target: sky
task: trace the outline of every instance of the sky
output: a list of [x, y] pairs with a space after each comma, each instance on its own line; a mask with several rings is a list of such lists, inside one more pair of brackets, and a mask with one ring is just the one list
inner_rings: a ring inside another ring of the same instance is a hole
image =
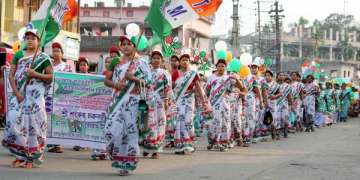
[[[297, 22], [300, 17], [302, 16], [310, 21], [310, 23], [315, 19], [323, 20], [331, 13], [344, 13], [344, 1], [345, 3], [345, 14], [350, 14], [354, 15], [356, 21], [360, 22], [360, 0], [279, 0], [279, 3], [284, 9], [283, 15], [285, 15], [284, 22], [284, 27], [287, 31], [289, 23]], [[240, 31], [241, 35], [244, 35], [255, 32], [255, 30], [257, 19], [255, 8], [257, 8], [256, 0], [240, 0], [241, 7], [239, 8], [240, 22]], [[216, 14], [216, 22], [212, 29], [214, 35], [221, 35], [226, 34], [232, 26], [232, 21], [231, 17], [232, 13], [232, 0], [223, 0], [223, 3]], [[271, 10], [270, 7], [275, 1], [273, 0], [261, 0], [260, 7], [261, 11], [265, 11], [267, 12], [261, 12], [261, 24], [269, 23], [270, 19], [267, 11]], [[95, 1], [104, 1], [106, 6], [114, 6], [114, 0], [86, 0], [87, 3], [92, 6]], [[150, 4], [150, 0], [129, 0], [127, 1], [133, 3], [134, 6], [143, 4], [148, 5]], [[83, 3], [85, 0], [82, 0]]]

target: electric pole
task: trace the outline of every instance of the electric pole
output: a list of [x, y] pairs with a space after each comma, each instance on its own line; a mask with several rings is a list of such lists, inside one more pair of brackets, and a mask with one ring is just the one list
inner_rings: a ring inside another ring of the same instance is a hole
[[238, 9], [239, 11], [239, 0], [233, 0], [233, 13], [232, 17], [233, 21], [232, 35], [232, 39], [231, 39], [234, 56], [234, 57], [238, 57], [240, 54], [239, 49], [240, 51], [239, 33], [240, 29], [239, 20]]
[[257, 7], [258, 23], [258, 28], [257, 26], [258, 32], [258, 52], [257, 52], [260, 57], [261, 55], [261, 16], [260, 12], [261, 14], [260, 5], [260, 0], [257, 0], [257, 5], [258, 9]]
[[277, 50], [276, 57], [276, 70], [277, 72], [281, 72], [281, 35], [280, 22], [282, 17], [283, 18], [286, 16], [279, 14], [282, 13], [284, 11], [279, 5], [278, 1], [277, 0], [274, 4], [274, 8], [271, 8], [273, 9], [269, 11], [269, 14], [274, 14], [269, 17], [274, 18], [275, 22], [276, 40], [276, 52]]

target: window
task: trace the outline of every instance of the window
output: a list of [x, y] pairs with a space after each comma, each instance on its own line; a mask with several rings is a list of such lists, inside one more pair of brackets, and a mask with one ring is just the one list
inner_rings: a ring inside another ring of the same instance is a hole
[[19, 8], [23, 8], [24, 6], [24, 0], [17, 0], [17, 7]]
[[350, 71], [348, 71], [348, 77], [350, 77]]
[[103, 17], [109, 17], [110, 16], [110, 12], [108, 11], [103, 11]]
[[344, 76], [342, 77], [346, 77], [346, 71], [344, 71]]
[[87, 17], [85, 16], [90, 16], [90, 11], [84, 11], [83, 14], [83, 16]]
[[102, 27], [101, 26], [100, 31], [103, 37], [104, 36], [112, 36], [112, 28], [110, 27]]
[[134, 15], [134, 11], [132, 10], [127, 10], [127, 17], [133, 17]]

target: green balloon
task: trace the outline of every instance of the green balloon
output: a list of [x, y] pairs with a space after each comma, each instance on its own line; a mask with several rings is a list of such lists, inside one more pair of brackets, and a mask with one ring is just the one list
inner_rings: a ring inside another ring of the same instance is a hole
[[318, 63], [315, 65], [317, 69], [320, 69], [321, 65]]
[[132, 41], [136, 44], [137, 50], [142, 51], [148, 47], [148, 41], [146, 37], [145, 36], [141, 36], [139, 41], [139, 36], [134, 36], [133, 38], [132, 36]]
[[240, 71], [242, 64], [241, 66], [241, 61], [239, 59], [233, 58], [230, 62], [228, 66], [227, 71], [234, 72], [238, 73]]
[[218, 51], [216, 51], [216, 57], [219, 59], [224, 59], [225, 61], [227, 54], [227, 52], [222, 50]]
[[200, 58], [204, 58], [206, 56], [206, 52], [205, 51], [201, 51], [199, 56]]
[[264, 60], [264, 64], [267, 68], [268, 67], [272, 65], [272, 60], [270, 58], [266, 57]]
[[314, 77], [315, 79], [319, 79], [320, 77], [320, 73], [316, 73], [318, 72], [314, 73]]

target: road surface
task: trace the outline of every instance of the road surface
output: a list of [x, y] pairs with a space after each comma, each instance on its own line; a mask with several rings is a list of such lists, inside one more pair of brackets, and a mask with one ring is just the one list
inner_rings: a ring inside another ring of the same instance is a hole
[[283, 139], [275, 142], [262, 142], [248, 147], [234, 148], [227, 152], [206, 151], [206, 139], [202, 138], [200, 142], [200, 146], [195, 154], [187, 156], [179, 155], [175, 155], [168, 151], [164, 152], [158, 160], [147, 159], [141, 158], [139, 164], [138, 168], [135, 173], [127, 177], [121, 177], [111, 170], [109, 161], [93, 161], [89, 160], [90, 151], [76, 152], [68, 148], [63, 154], [57, 154], [47, 153], [46, 161], [42, 167], [28, 170], [20, 168], [16, 169], [10, 167], [9, 165], [13, 159], [3, 147], [0, 147], [0, 180], [13, 180], [18, 179], [25, 180], [59, 179], [106, 180], [118, 179], [141, 180], [239, 180], [245, 179], [252, 180], [360, 180], [360, 119], [353, 119], [348, 122], [325, 128], [317, 129], [317, 131], [312, 133], [303, 133], [292, 135], [287, 139]]

